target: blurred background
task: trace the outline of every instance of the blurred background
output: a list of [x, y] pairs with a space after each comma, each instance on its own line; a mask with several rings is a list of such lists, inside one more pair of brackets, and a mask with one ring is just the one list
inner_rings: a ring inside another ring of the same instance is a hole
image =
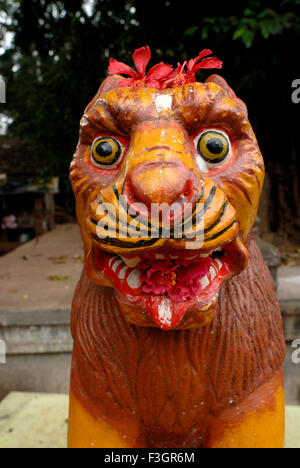
[[[131, 53], [137, 48], [148, 44], [152, 51], [151, 65], [163, 60], [174, 65], [196, 56], [204, 48], [210, 48], [217, 57], [225, 62], [220, 72], [241, 99], [247, 103], [250, 117], [266, 162], [267, 174], [256, 231], [257, 238], [276, 281], [284, 321], [288, 353], [286, 364], [286, 381], [287, 399], [290, 404], [300, 404], [300, 366], [292, 360], [293, 344], [300, 335], [300, 72], [298, 51], [300, 43], [300, 0], [265, 1], [249, 0], [237, 2], [154, 0], [150, 2], [133, 0], [63, 0], [55, 2], [42, 0], [0, 0], [0, 75], [6, 88], [6, 99], [1, 99], [0, 112], [0, 337], [6, 344], [6, 364], [0, 367], [0, 399], [13, 390], [57, 392], [67, 392], [72, 343], [69, 332], [70, 304], [74, 288], [82, 267], [81, 244], [74, 218], [74, 200], [68, 179], [68, 168], [77, 143], [79, 121], [85, 107], [95, 94], [107, 72], [109, 57], [131, 64]], [[204, 80], [212, 71], [199, 72], [198, 81]]]

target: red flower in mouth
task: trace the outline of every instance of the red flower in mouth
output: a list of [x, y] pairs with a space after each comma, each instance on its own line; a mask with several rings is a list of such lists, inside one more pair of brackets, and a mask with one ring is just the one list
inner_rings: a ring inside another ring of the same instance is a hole
[[159, 260], [153, 263], [149, 261], [140, 265], [141, 273], [141, 279], [143, 292], [158, 295], [168, 295], [171, 300], [175, 302], [184, 302], [198, 295], [201, 287], [198, 281], [208, 273], [211, 262], [211, 258], [197, 260], [193, 262], [181, 260], [177, 262], [170, 260]]
[[136, 69], [135, 70], [127, 65], [112, 58], [110, 59], [109, 68], [109, 75], [116, 74], [126, 75], [130, 77], [121, 80], [119, 86], [122, 87], [129, 87], [131, 86], [139, 88], [144, 86], [157, 89], [161, 89], [161, 84], [170, 74], [173, 70], [173, 66], [161, 62], [150, 69], [146, 75], [146, 68], [151, 58], [151, 52], [149, 46], [145, 46], [136, 50], [132, 56]]
[[176, 69], [169, 76], [167, 80], [165, 80], [163, 88], [174, 87], [196, 82], [196, 73], [201, 69], [207, 69], [216, 68], [221, 69], [223, 65], [223, 62], [215, 57], [207, 57], [213, 53], [210, 49], [205, 49], [200, 52], [196, 58], [186, 61], [185, 61], [182, 66], [179, 62]]

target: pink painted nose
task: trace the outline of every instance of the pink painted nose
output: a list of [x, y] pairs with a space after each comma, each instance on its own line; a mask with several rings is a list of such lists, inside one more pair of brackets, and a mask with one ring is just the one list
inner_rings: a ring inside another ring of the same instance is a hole
[[140, 164], [134, 167], [131, 172], [129, 178], [129, 186], [135, 199], [149, 207], [152, 204], [160, 204], [165, 203], [171, 205], [179, 200], [183, 197], [187, 199], [191, 198], [194, 187], [194, 179], [193, 174], [182, 162], [170, 163], [161, 162], [159, 163], [151, 162], [144, 164]]

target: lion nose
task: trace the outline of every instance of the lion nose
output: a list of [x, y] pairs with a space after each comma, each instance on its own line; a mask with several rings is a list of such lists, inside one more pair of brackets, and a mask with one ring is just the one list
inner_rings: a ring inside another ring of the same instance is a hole
[[152, 163], [140, 164], [132, 168], [129, 178], [129, 187], [136, 201], [141, 202], [149, 207], [152, 204], [160, 204], [165, 203], [171, 205], [178, 201], [188, 201], [192, 195], [194, 187], [194, 181], [193, 172], [188, 169], [182, 162], [176, 163]]

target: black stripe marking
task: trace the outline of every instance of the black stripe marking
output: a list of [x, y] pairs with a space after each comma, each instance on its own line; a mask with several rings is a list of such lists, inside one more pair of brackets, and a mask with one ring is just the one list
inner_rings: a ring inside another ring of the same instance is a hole
[[[128, 233], [130, 236], [130, 232], [131, 232], [129, 224], [124, 223], [123, 226], [127, 228], [127, 232], [122, 231], [118, 225], [116, 225], [115, 229], [111, 227], [108, 226], [100, 221], [97, 222], [97, 221], [92, 218], [91, 217], [91, 222], [97, 227], [99, 227], [111, 232], [116, 232], [117, 234], [121, 234], [125, 237], [128, 237]], [[139, 234], [145, 234], [143, 235], [148, 236], [149, 233], [145, 231], [141, 230], [136, 230], [136, 231], [133, 231], [138, 233]]]
[[[120, 195], [116, 187], [117, 186], [113, 186], [113, 190], [116, 197], [119, 203], [127, 214], [133, 219], [137, 219], [137, 217], [134, 217], [128, 213], [127, 206], [128, 205], [124, 205], [123, 200], [121, 200]], [[141, 224], [148, 228], [148, 234], [151, 234], [152, 230], [152, 228], [156, 231], [158, 232], [157, 228], [154, 226], [152, 226], [149, 222], [142, 220], [144, 219], [139, 219], [140, 224]]]
[[[98, 204], [103, 206], [104, 209], [110, 217], [113, 222], [114, 222], [115, 217], [114, 216], [111, 212], [101, 200], [98, 200]], [[126, 228], [130, 225], [128, 223], [123, 221], [120, 219], [118, 219], [119, 224]], [[151, 234], [151, 231], [148, 230], [148, 232], [144, 231], [139, 231], [147, 235]], [[92, 217], [91, 220], [92, 221], [94, 225], [95, 223], [97, 226], [97, 221], [95, 221]], [[118, 226], [116, 222], [115, 222], [116, 225], [118, 229]]]
[[98, 242], [103, 244], [126, 248], [135, 249], [141, 247], [149, 247], [154, 245], [158, 240], [158, 239], [143, 240], [136, 242], [133, 244], [129, 242], [113, 239], [108, 238], [104, 239], [99, 239], [96, 235], [92, 234], [92, 238]]
[[[192, 226], [195, 226], [198, 216], [202, 217], [201, 218], [201, 220], [208, 209], [209, 209], [213, 200], [214, 199], [217, 188], [217, 186], [214, 186], [211, 190], [209, 195], [205, 202], [203, 208], [199, 211], [201, 212], [195, 213], [195, 214], [192, 219]], [[179, 232], [179, 228], [181, 228], [181, 232], [185, 231], [184, 230], [183, 228], [185, 227], [188, 221], [185, 222], [185, 223], [178, 227], [175, 226], [175, 227], [172, 231], [173, 234], [178, 234]], [[170, 237], [173, 238], [175, 237]]]
[[229, 205], [229, 203], [230, 202], [226, 201], [222, 208], [221, 212], [217, 220], [209, 227], [205, 230], [205, 234], [209, 232], [215, 228], [221, 221], [225, 214]]
[[228, 226], [218, 233], [214, 235], [209, 238], [205, 239], [205, 242], [217, 239], [219, 237], [229, 230], [236, 224], [239, 222], [236, 220], [235, 220]]

